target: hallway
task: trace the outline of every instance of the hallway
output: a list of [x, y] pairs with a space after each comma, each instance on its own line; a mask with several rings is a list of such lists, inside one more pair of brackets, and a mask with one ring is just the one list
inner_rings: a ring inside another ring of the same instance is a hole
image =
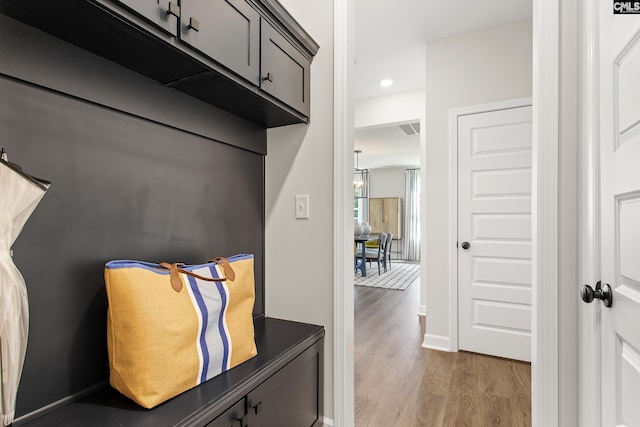
[[450, 353], [421, 348], [424, 331], [424, 320], [416, 315], [419, 298], [419, 278], [404, 292], [355, 286], [355, 425], [360, 427], [469, 426], [479, 427], [496, 426], [531, 426], [531, 364], [466, 352]]

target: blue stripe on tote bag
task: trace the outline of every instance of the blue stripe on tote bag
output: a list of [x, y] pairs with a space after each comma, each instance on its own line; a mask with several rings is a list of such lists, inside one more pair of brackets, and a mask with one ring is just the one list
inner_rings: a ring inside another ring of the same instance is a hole
[[105, 280], [109, 302], [107, 332], [111, 386], [144, 407], [150, 408], [211, 378], [255, 356], [257, 352], [255, 344], [252, 313], [255, 297], [253, 263], [253, 255], [242, 254], [226, 258], [217, 258], [205, 264], [190, 265], [121, 260], [111, 261], [105, 265]]

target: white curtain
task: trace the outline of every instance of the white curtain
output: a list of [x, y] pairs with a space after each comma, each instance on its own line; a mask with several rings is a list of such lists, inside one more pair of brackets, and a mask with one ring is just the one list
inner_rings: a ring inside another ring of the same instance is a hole
[[405, 226], [404, 247], [405, 259], [410, 260], [420, 260], [420, 169], [409, 169], [405, 171]]
[[369, 183], [369, 172], [367, 171], [362, 174], [363, 184], [363, 193], [367, 196], [360, 199], [360, 221], [369, 222], [369, 190], [370, 192]]

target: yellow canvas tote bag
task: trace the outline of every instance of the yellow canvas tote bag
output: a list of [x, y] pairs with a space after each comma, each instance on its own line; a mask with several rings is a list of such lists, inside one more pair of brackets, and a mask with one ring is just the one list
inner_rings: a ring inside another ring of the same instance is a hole
[[226, 258], [217, 258], [205, 264], [191, 265], [162, 263], [158, 264], [131, 260], [114, 260], [105, 264], [105, 279], [108, 303], [107, 335], [111, 385], [123, 394], [145, 408], [151, 408], [257, 355], [255, 343], [252, 313], [255, 297], [253, 255], [242, 254]]

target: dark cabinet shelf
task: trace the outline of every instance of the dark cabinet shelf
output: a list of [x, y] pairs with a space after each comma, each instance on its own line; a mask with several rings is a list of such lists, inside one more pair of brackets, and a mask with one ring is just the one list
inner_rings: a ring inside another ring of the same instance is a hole
[[[149, 77], [175, 89], [266, 127], [273, 127], [309, 121], [309, 65], [319, 47], [275, 0], [257, 0], [250, 3], [245, 0], [184, 0], [180, 2], [163, 0], [58, 0], [54, 2], [13, 0], [0, 0], [0, 12]], [[261, 54], [260, 47], [265, 50], [264, 37], [265, 31], [272, 35], [270, 39], [278, 39], [277, 45], [284, 55], [270, 47]], [[277, 84], [262, 84], [261, 75], [266, 67], [272, 75], [278, 74]], [[302, 64], [303, 73], [296, 64]]]
[[146, 427], [171, 426], [179, 427], [194, 426], [227, 427], [238, 425], [237, 419], [244, 418], [253, 427], [292, 427], [321, 425], [323, 386], [323, 357], [324, 327], [270, 318], [259, 318], [255, 320], [256, 341], [258, 356], [150, 410], [144, 409], [109, 387], [56, 409], [37, 418], [15, 422], [14, 427], [65, 426], [69, 427], [102, 426]]

